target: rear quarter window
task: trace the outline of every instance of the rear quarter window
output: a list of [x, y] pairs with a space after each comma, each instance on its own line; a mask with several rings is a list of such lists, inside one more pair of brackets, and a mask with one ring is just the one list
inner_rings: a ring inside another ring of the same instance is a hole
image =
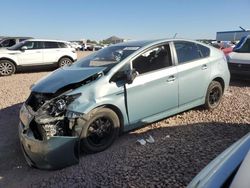
[[44, 42], [45, 49], [59, 48], [58, 43], [56, 42]]
[[202, 53], [202, 57], [206, 58], [204, 57], [209, 57], [210, 55], [210, 49], [208, 47], [198, 44], [197, 43], [198, 48], [199, 48], [201, 55]]
[[58, 42], [59, 49], [60, 48], [68, 48], [68, 45], [62, 42]]

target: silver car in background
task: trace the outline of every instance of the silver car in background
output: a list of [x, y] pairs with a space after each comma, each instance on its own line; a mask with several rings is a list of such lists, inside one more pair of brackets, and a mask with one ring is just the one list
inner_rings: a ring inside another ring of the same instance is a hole
[[249, 133], [246, 135], [231, 146], [222, 153], [207, 165], [190, 183], [187, 188], [228, 188], [226, 187], [233, 188], [250, 188], [250, 133]]
[[20, 112], [20, 118], [19, 133], [24, 153], [29, 164], [36, 167], [49, 169], [61, 168], [78, 162], [79, 154], [78, 147], [89, 154], [102, 151], [109, 147], [118, 136], [120, 132], [124, 132], [198, 106], [203, 105], [208, 109], [214, 109], [220, 104], [223, 93], [228, 87], [230, 76], [225, 56], [222, 52], [214, 48], [198, 42], [187, 40], [167, 39], [165, 40], [154, 40], [134, 41], [112, 45], [94, 53], [80, 60], [68, 67], [63, 67], [53, 72], [35, 84], [31, 89], [31, 93]]

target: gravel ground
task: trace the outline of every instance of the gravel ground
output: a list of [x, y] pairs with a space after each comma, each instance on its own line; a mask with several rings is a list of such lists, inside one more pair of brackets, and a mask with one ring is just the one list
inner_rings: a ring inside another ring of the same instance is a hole
[[[210, 161], [225, 149], [238, 139], [250, 131], [250, 82], [242, 80], [233, 81], [229, 89], [225, 94], [221, 105], [215, 111], [207, 111], [200, 108], [196, 108], [149, 125], [145, 127], [129, 133], [122, 135], [110, 148], [103, 152], [91, 155], [81, 155], [80, 164], [56, 171], [44, 171], [28, 167], [21, 152], [17, 133], [18, 115], [21, 104], [29, 95], [29, 86], [48, 73], [49, 72], [37, 72], [35, 73], [21, 73], [8, 77], [0, 77], [0, 94], [1, 92], [0, 104], [0, 187], [67, 187], [71, 186], [76, 187], [155, 187], [185, 187], [200, 170]], [[136, 143], [136, 140], [140, 138], [147, 138], [150, 134], [154, 137], [155, 143], [142, 146]]]

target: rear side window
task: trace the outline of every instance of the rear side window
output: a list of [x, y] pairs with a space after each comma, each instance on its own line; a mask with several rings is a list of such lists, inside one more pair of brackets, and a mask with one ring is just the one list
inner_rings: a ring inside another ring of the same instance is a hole
[[44, 42], [45, 49], [59, 48], [58, 43], [56, 42]]
[[180, 64], [182, 64], [186, 62], [197, 60], [201, 58], [202, 58], [202, 54], [200, 52], [196, 43], [183, 41], [176, 41], [178, 42], [174, 42], [175, 47], [177, 55], [179, 65]]
[[58, 42], [59, 48], [68, 48], [68, 45], [62, 42]]
[[207, 57], [211, 56], [210, 55], [210, 49], [209, 48], [199, 44], [197, 44], [198, 48], [199, 48], [200, 52], [204, 58]]

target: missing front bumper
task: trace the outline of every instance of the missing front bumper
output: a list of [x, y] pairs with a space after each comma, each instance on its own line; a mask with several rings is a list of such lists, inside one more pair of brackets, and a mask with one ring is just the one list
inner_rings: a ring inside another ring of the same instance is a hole
[[19, 136], [21, 144], [22, 149], [26, 160], [29, 165], [35, 167], [43, 169], [60, 169], [72, 165], [79, 163], [79, 137], [63, 136], [56, 136], [52, 137], [48, 140], [41, 141], [34, 138], [33, 132], [29, 129], [24, 129], [24, 126], [20, 121], [19, 126]]

